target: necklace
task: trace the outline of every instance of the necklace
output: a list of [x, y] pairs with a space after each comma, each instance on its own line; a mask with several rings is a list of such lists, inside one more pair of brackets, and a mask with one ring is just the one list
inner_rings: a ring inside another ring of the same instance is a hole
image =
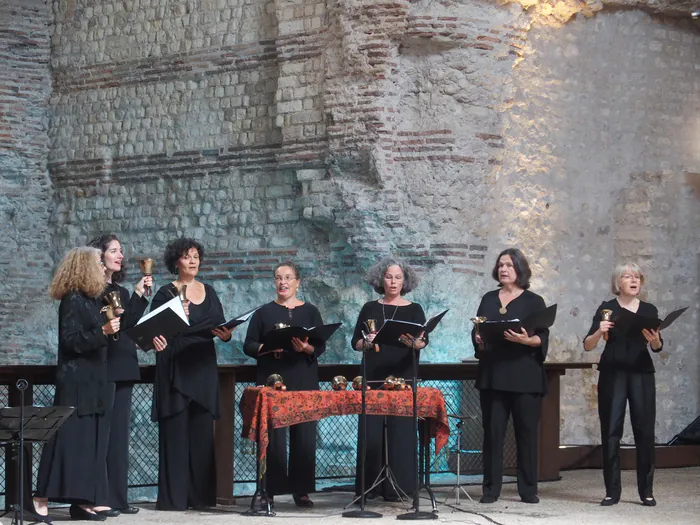
[[[385, 324], [387, 320], [385, 309], [385, 305], [382, 301], [382, 309], [384, 321], [383, 325], [384, 324]], [[393, 320], [397, 312], [399, 305], [397, 305], [396, 304], [395, 309], [390, 319]]]
[[499, 313], [502, 315], [505, 315], [507, 313], [507, 309], [505, 307], [501, 306], [499, 309]]

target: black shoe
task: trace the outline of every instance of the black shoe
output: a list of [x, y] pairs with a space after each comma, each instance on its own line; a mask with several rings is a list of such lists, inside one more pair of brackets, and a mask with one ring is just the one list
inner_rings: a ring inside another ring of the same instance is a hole
[[601, 501], [600, 505], [603, 506], [611, 506], [617, 504], [619, 501], [619, 497], [614, 498], [609, 496], [607, 496]]
[[483, 495], [479, 501], [480, 503], [485, 504], [490, 504], [495, 502], [498, 501], [498, 497], [495, 497], [491, 495]]
[[107, 517], [117, 517], [121, 514], [120, 510], [112, 508], [110, 509], [99, 511], [95, 511], [96, 514]]
[[132, 506], [128, 506], [123, 508], [117, 509], [119, 510], [121, 514], [137, 514], [140, 510], [140, 508]]
[[521, 502], [527, 503], [530, 504], [537, 504], [541, 501], [540, 500], [538, 496], [534, 495], [535, 496], [521, 497]]
[[53, 524], [53, 519], [48, 515], [42, 515], [36, 512], [36, 510], [31, 508], [26, 508], [25, 513], [29, 514], [34, 522], [39, 522], [49, 524]]
[[310, 508], [314, 506], [313, 501], [309, 498], [308, 494], [301, 495], [293, 494], [293, 498], [295, 503], [297, 507], [304, 508]]
[[70, 510], [70, 515], [73, 520], [99, 521], [104, 521], [108, 518], [106, 516], [95, 513], [91, 513], [85, 510], [81, 507], [77, 505], [71, 505]]
[[656, 506], [656, 501], [653, 497], [649, 497], [642, 500], [642, 504], [645, 506]]

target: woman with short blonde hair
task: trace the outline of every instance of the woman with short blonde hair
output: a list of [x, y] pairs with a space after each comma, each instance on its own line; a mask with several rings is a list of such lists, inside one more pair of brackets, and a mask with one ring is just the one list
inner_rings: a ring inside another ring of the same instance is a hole
[[112, 404], [113, 386], [107, 380], [107, 338], [120, 330], [119, 317], [107, 322], [101, 311], [101, 296], [106, 284], [100, 250], [90, 247], [73, 248], [59, 265], [49, 289], [50, 296], [61, 301], [59, 308], [58, 349], [54, 406], [75, 406], [73, 413], [44, 447], [39, 468], [37, 489], [34, 501], [34, 513], [40, 521], [49, 521], [47, 504], [48, 500], [71, 504], [70, 514], [73, 519], [103, 521], [109, 509], [106, 458], [109, 435], [109, 410]]
[[616, 297], [601, 304], [594, 315], [590, 329], [584, 340], [584, 350], [589, 351], [594, 349], [601, 338], [605, 338], [605, 346], [598, 365], [599, 376], [598, 387], [598, 409], [601, 427], [604, 480], [607, 494], [601, 502], [602, 507], [617, 504], [621, 496], [620, 447], [627, 402], [630, 407], [630, 418], [634, 435], [637, 460], [637, 483], [639, 496], [644, 506], [657, 505], [653, 495], [655, 431], [655, 370], [648, 348], [657, 353], [663, 349], [663, 343], [659, 331], [644, 329], [638, 332], [623, 332], [615, 328], [615, 322], [623, 308], [644, 317], [658, 318], [658, 312], [655, 306], [638, 298], [645, 280], [642, 270], [636, 263], [626, 262], [616, 266], [611, 277], [611, 291]]

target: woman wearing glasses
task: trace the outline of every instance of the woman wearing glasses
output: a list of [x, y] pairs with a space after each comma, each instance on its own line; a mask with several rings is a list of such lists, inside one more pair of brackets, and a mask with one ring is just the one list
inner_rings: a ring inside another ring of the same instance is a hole
[[[265, 334], [275, 329], [280, 324], [310, 328], [322, 325], [323, 320], [316, 306], [296, 298], [300, 283], [300, 269], [294, 262], [284, 262], [274, 269], [274, 281], [277, 294], [275, 300], [263, 306], [252, 315], [245, 341], [244, 350], [247, 355], [257, 360], [256, 383], [262, 386], [270, 374], [281, 374], [288, 391], [319, 390], [318, 359], [325, 350], [325, 345], [313, 345], [306, 339], [292, 338], [292, 348], [276, 349], [272, 352], [260, 355]], [[313, 507], [309, 494], [315, 490], [316, 422], [296, 424], [289, 428], [290, 440], [289, 462], [287, 458], [286, 427], [271, 431], [267, 460], [267, 490], [272, 503], [273, 495], [292, 493], [296, 505], [300, 507]]]
[[605, 346], [598, 367], [599, 374], [598, 389], [598, 408], [601, 426], [604, 479], [606, 494], [600, 505], [610, 506], [618, 503], [621, 496], [620, 449], [626, 406], [629, 401], [631, 423], [635, 439], [638, 493], [643, 506], [655, 506], [656, 502], [653, 493], [655, 438], [655, 370], [649, 351], [656, 353], [662, 351], [663, 345], [659, 330], [645, 330], [625, 333], [615, 327], [614, 321], [623, 308], [645, 317], [656, 318], [658, 314], [657, 308], [652, 304], [642, 301], [638, 297], [646, 280], [639, 266], [633, 262], [616, 266], [611, 279], [611, 291], [616, 297], [603, 303], [598, 307], [587, 335], [584, 339], [584, 350], [589, 351], [595, 349], [601, 338], [605, 338]]

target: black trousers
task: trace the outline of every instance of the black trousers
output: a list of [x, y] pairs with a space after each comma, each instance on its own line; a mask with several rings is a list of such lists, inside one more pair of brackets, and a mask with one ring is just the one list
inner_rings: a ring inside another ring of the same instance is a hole
[[278, 428], [271, 432], [267, 452], [266, 486], [269, 494], [273, 495], [292, 493], [298, 495], [308, 494], [315, 491], [315, 466], [317, 426], [316, 421], [294, 425], [288, 428], [290, 438], [289, 461], [287, 457], [287, 428]]
[[185, 510], [189, 507], [197, 509], [216, 505], [216, 477], [214, 439], [214, 420], [212, 414], [194, 402], [190, 402], [186, 409], [173, 416], [159, 420], [159, 460], [158, 493], [156, 508], [160, 510]]
[[500, 498], [503, 472], [503, 452], [508, 419], [512, 414], [514, 427], [517, 452], [517, 483], [519, 495], [523, 498], [531, 498], [537, 495], [538, 465], [538, 433], [542, 398], [541, 394], [511, 392], [495, 390], [480, 390], [480, 402], [482, 413], [484, 435], [483, 448], [483, 494]]
[[601, 425], [601, 437], [603, 456], [603, 466], [606, 495], [617, 500], [621, 494], [620, 443], [622, 436], [627, 401], [629, 402], [630, 416], [636, 448], [637, 476], [638, 493], [641, 499], [653, 496], [653, 481], [655, 465], [655, 379], [653, 373], [645, 373], [614, 370], [602, 370], [599, 375], [598, 390], [598, 408]]
[[[367, 439], [365, 469], [365, 490], [368, 490], [377, 477], [384, 463], [385, 451], [384, 426], [385, 420], [387, 425], [386, 445], [388, 456], [388, 463], [396, 479], [399, 488], [409, 496], [415, 492], [415, 468], [414, 455], [416, 440], [412, 439], [413, 433], [413, 421], [411, 417], [383, 416], [367, 416]], [[397, 496], [389, 483], [386, 479], [382, 484], [375, 489], [379, 494], [386, 498], [393, 498]], [[355, 492], [358, 496], [361, 492], [360, 481], [360, 446], [358, 452], [355, 487]], [[362, 434], [362, 421], [358, 426], [358, 444], [361, 444]]]
[[[43, 447], [38, 473], [36, 497], [45, 497], [52, 501], [64, 503], [101, 506], [108, 505], [109, 495], [106, 461], [110, 432], [111, 415], [109, 409], [103, 414], [95, 414], [79, 416], [74, 412]], [[110, 389], [109, 396], [104, 402], [107, 407], [111, 407], [113, 393]]]
[[107, 453], [107, 470], [109, 486], [109, 506], [120, 510], [129, 506], [127, 496], [129, 459], [130, 423], [133, 382], [115, 382], [115, 395], [111, 415], [110, 435]]

